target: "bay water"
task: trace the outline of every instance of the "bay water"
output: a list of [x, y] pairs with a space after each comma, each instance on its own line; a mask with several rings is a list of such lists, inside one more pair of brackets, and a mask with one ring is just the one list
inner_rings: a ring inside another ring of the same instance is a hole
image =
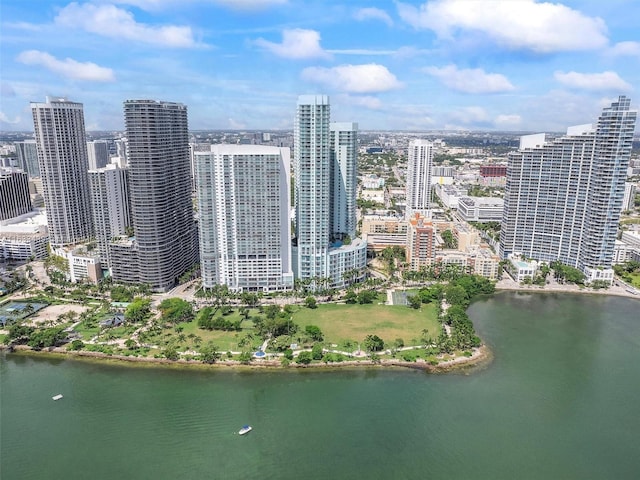
[[[493, 352], [491, 363], [443, 375], [405, 369], [360, 368], [356, 369], [265, 371], [159, 367], [7, 354], [0, 359], [0, 475], [1, 479], [296, 479], [300, 478], [361, 479], [640, 479], [640, 300], [594, 295], [541, 294], [504, 292], [476, 301], [468, 311], [479, 333]], [[242, 425], [251, 424], [254, 430], [243, 437], [236, 434]], [[65, 397], [57, 402], [50, 398], [60, 392]]]

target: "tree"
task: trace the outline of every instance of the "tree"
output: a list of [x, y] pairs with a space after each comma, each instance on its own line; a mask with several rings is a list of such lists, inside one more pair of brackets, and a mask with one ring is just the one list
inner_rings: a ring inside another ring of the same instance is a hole
[[356, 292], [352, 289], [348, 289], [344, 297], [345, 302], [348, 304], [353, 304], [357, 303], [358, 298]]
[[371, 304], [376, 299], [377, 295], [377, 293], [373, 290], [364, 290], [360, 292], [359, 292], [357, 296], [359, 305], [360, 304]]
[[296, 362], [304, 365], [308, 365], [313, 359], [313, 357], [312, 352], [308, 351], [303, 351], [298, 354]]
[[190, 321], [194, 318], [193, 305], [189, 302], [180, 298], [169, 298], [162, 301], [158, 306], [158, 310], [161, 312], [162, 320], [169, 323], [176, 324], [181, 322]]
[[111, 300], [115, 302], [131, 302], [133, 299], [133, 294], [128, 287], [120, 285], [114, 285], [111, 289], [110, 294]]
[[370, 352], [375, 352], [384, 350], [384, 342], [381, 338], [376, 335], [367, 335], [364, 340], [363, 344], [366, 350]]
[[409, 307], [414, 309], [418, 309], [422, 306], [422, 302], [419, 295], [408, 295], [407, 298], [408, 305]]
[[311, 353], [314, 360], [321, 360], [323, 356], [323, 349], [322, 344], [318, 343], [317, 343], [313, 345]]
[[84, 342], [78, 339], [75, 340], [74, 339], [68, 347], [68, 350], [75, 351], [82, 350], [83, 347], [84, 349]]
[[258, 306], [260, 302], [259, 303], [259, 298], [257, 294], [255, 293], [250, 293], [246, 292], [241, 294], [241, 302], [245, 305], [252, 308]]
[[137, 345], [136, 341], [130, 338], [125, 341], [125, 347], [130, 350], [134, 350], [136, 349], [138, 345]]
[[150, 312], [151, 300], [139, 297], [133, 300], [127, 307], [125, 311], [125, 319], [130, 322], [137, 323], [143, 321]]
[[307, 325], [305, 328], [305, 333], [310, 336], [309, 337], [315, 341], [321, 342], [324, 339], [323, 334], [321, 330], [318, 326], [314, 325]]
[[317, 308], [317, 302], [314, 296], [307, 296], [305, 300], [305, 306], [308, 308], [313, 309]]
[[216, 345], [215, 346], [212, 342], [208, 342], [205, 346], [201, 347], [200, 352], [201, 359], [204, 363], [208, 363], [210, 364], [214, 363], [222, 357]]
[[162, 353], [163, 353], [164, 357], [170, 360], [178, 360], [179, 356], [176, 346], [170, 345], [166, 347]]
[[53, 327], [55, 328], [50, 328], [38, 330], [32, 333], [27, 344], [37, 350], [48, 347], [52, 347], [61, 343], [67, 337], [63, 327]]
[[294, 358], [293, 351], [291, 348], [287, 348], [284, 352], [284, 358], [285, 358], [291, 361]]
[[452, 305], [467, 305], [469, 298], [467, 293], [463, 287], [458, 285], [450, 284], [445, 289], [445, 297], [447, 302]]
[[444, 244], [444, 248], [449, 249], [453, 249], [457, 248], [457, 241], [453, 234], [450, 230], [446, 230], [442, 232], [441, 236]]
[[243, 351], [239, 356], [239, 361], [243, 364], [248, 364], [251, 362], [252, 356], [251, 352], [245, 351]]
[[269, 304], [271, 305], [267, 305], [264, 309], [265, 316], [269, 319], [275, 319], [275, 318], [280, 312], [280, 308], [279, 306], [274, 304]]

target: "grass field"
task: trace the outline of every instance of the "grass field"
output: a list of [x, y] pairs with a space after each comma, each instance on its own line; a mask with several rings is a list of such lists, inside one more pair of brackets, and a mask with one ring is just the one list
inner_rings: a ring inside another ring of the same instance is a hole
[[633, 274], [628, 274], [631, 279], [631, 282], [634, 287], [639, 288], [640, 288], [640, 274], [632, 273]]
[[325, 342], [329, 343], [342, 344], [346, 340], [360, 342], [369, 334], [376, 334], [386, 342], [390, 343], [401, 337], [407, 345], [418, 343], [425, 328], [433, 338], [437, 337], [440, 328], [434, 305], [423, 305], [421, 309], [417, 310], [404, 306], [341, 304], [322, 304], [316, 309], [301, 308], [292, 315], [293, 321], [303, 328], [308, 324], [318, 325], [324, 334]]
[[[204, 345], [211, 341], [217, 346], [220, 351], [240, 351], [247, 350], [254, 351], [261, 345], [262, 341], [257, 335], [250, 345], [243, 347], [237, 346], [240, 339], [248, 333], [254, 333], [253, 322], [249, 321], [243, 321], [241, 325], [242, 331], [229, 331], [213, 330], [211, 331], [199, 328], [196, 321], [180, 323], [179, 326], [183, 328], [182, 333], [189, 337], [190, 333], [201, 338], [201, 344]], [[234, 313], [228, 316], [232, 321], [237, 313]], [[193, 339], [188, 340], [187, 345], [193, 345]]]

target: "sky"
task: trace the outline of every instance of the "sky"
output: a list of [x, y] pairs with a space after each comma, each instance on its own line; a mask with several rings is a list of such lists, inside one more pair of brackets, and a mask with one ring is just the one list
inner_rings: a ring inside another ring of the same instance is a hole
[[33, 130], [29, 101], [44, 102], [46, 96], [63, 96], [83, 104], [87, 130], [123, 130], [123, 101], [131, 99], [152, 99], [184, 103], [189, 109], [189, 129], [291, 130], [299, 94], [329, 94], [332, 121], [357, 122], [361, 130], [438, 130], [445, 129], [548, 132], [565, 130], [567, 126], [594, 122], [602, 108], [620, 95], [630, 96], [635, 109], [640, 103], [640, 0], [631, 0], [345, 0], [99, 0], [70, 2], [65, 0], [1, 0], [0, 13], [0, 130]]

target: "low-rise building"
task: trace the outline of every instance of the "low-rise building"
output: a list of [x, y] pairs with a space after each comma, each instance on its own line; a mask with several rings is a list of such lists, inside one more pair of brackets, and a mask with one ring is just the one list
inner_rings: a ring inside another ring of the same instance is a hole
[[475, 197], [463, 196], [458, 201], [458, 213], [461, 218], [468, 222], [498, 222], [502, 220], [504, 205], [504, 201], [502, 198], [488, 197]]
[[35, 259], [42, 259], [48, 256], [47, 247], [49, 243], [49, 236], [47, 226], [46, 216], [44, 212], [35, 211], [1, 222], [0, 223], [0, 258], [11, 260], [24, 261]]
[[523, 260], [518, 254], [512, 254], [508, 256], [509, 266], [508, 268], [512, 276], [516, 282], [520, 283], [527, 279], [533, 280], [538, 270], [538, 262], [534, 260], [528, 261]]
[[97, 252], [91, 253], [86, 246], [79, 246], [74, 248], [58, 247], [53, 250], [53, 254], [67, 259], [69, 268], [68, 273], [69, 281], [75, 283], [86, 280], [92, 283], [98, 283], [102, 278], [102, 267]]
[[402, 217], [386, 215], [364, 215], [362, 221], [362, 237], [367, 243], [368, 249], [374, 251], [380, 251], [387, 247], [399, 246], [405, 248], [407, 240], [407, 233], [408, 223]]

